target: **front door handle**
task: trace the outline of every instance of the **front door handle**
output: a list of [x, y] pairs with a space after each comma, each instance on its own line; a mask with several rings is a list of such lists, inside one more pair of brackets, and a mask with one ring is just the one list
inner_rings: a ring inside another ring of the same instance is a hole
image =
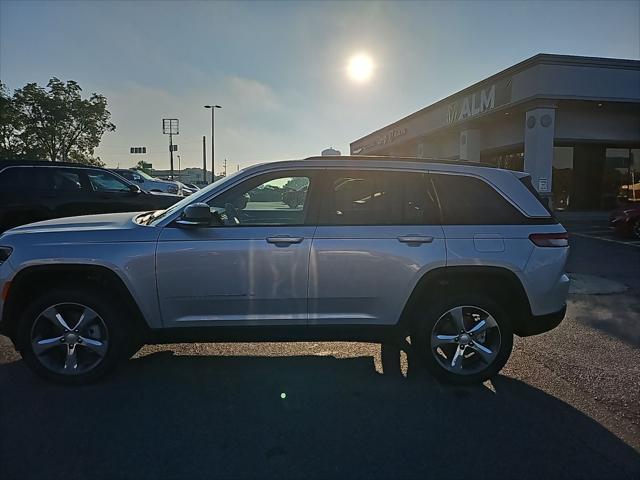
[[303, 237], [280, 236], [279, 236], [275, 236], [271, 237], [266, 237], [266, 241], [271, 244], [277, 244], [275, 245], [282, 244], [280, 245], [289, 244], [297, 244], [301, 243], [304, 239]]
[[407, 235], [403, 236], [396, 237], [402, 243], [415, 244], [432, 243], [435, 237], [431, 236], [412, 235]]

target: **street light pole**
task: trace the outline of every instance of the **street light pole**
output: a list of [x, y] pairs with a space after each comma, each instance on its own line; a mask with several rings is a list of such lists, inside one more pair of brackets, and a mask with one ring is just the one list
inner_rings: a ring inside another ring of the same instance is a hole
[[219, 105], [206, 105], [203, 107], [211, 109], [211, 164], [212, 178], [212, 182], [215, 181], [215, 171], [214, 148], [214, 113], [216, 108], [219, 109], [223, 108]]

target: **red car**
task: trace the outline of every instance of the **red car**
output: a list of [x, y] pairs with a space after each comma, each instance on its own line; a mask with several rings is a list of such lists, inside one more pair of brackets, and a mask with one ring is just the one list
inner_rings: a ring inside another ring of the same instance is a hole
[[609, 225], [615, 229], [615, 231], [624, 235], [632, 235], [639, 239], [640, 239], [640, 203], [635, 204], [630, 204], [620, 208], [612, 212], [609, 219]]

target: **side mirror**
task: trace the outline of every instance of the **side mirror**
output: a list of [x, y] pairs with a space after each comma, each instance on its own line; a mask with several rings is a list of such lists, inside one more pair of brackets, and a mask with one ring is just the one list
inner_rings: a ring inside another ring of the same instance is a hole
[[129, 185], [129, 189], [130, 193], [135, 194], [140, 194], [141, 192], [141, 190], [139, 186], [135, 185]]
[[181, 218], [177, 220], [177, 224], [184, 227], [204, 227], [212, 225], [212, 219], [215, 223], [216, 218], [212, 213], [208, 204], [204, 203], [194, 203], [187, 206], [182, 213]]

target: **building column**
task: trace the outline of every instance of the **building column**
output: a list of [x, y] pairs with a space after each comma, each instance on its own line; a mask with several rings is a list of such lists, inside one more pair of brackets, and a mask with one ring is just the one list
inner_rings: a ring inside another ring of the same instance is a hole
[[474, 129], [463, 130], [460, 134], [459, 147], [459, 159], [465, 161], [480, 162], [481, 142], [481, 134], [480, 130]]
[[540, 194], [544, 197], [551, 197], [552, 187], [552, 166], [553, 162], [555, 129], [555, 108], [536, 108], [526, 112], [525, 120], [524, 151], [524, 170], [531, 175], [533, 185]]

